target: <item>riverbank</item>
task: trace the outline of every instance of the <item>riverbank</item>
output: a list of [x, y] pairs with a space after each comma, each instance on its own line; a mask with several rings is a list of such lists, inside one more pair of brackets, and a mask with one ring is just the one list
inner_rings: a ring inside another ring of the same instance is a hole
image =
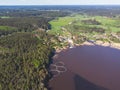
[[[93, 42], [91, 41], [86, 41], [81, 44], [74, 44], [74, 45], [73, 49], [74, 48], [77, 46], [81, 46], [85, 45], [92, 46], [98, 45], [106, 47], [112, 47], [110, 48], [120, 49], [120, 43], [116, 43], [112, 42], [113, 43], [108, 42], [98, 41]], [[61, 53], [59, 52], [66, 50], [70, 48], [69, 46], [65, 46], [61, 48], [56, 48], [55, 52], [57, 53]], [[52, 57], [56, 57], [56, 53], [55, 56]]]
[[100, 41], [92, 42], [87, 41], [81, 44], [82, 45], [90, 45], [91, 46], [98, 45], [106, 47], [112, 47], [110, 48], [120, 49], [120, 43], [113, 43], [115, 42], [112, 43]]

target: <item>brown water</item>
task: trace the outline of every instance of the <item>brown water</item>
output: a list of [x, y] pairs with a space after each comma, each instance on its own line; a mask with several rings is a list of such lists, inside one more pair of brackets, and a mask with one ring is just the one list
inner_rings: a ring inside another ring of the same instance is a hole
[[[80, 46], [82, 47], [78, 47], [64, 51], [60, 53], [59, 53], [57, 58], [54, 58], [54, 63], [59, 62], [64, 62], [64, 67], [68, 69], [64, 72], [60, 73], [55, 77], [54, 77], [50, 80], [49, 85], [51, 88], [51, 90], [120, 90], [120, 50], [115, 49], [107, 47], [99, 46]], [[57, 71], [56, 72], [57, 74]]]

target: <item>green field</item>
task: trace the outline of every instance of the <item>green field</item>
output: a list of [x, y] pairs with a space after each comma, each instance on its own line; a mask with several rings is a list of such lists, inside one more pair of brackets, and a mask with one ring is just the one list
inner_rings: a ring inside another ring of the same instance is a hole
[[[63, 33], [61, 29], [61, 28], [69, 25], [71, 29], [71, 26], [69, 24], [71, 23], [72, 26], [75, 25], [87, 28], [93, 27], [92, 28], [96, 27], [97, 28], [101, 28], [105, 29], [106, 33], [107, 31], [110, 32], [116, 32], [120, 31], [120, 27], [119, 29], [120, 25], [120, 20], [115, 18], [111, 18], [100, 16], [93, 16], [95, 17], [84, 15], [76, 15], [72, 16], [60, 17], [56, 19], [49, 22], [51, 25], [52, 27], [52, 31], [51, 29], [50, 33], [59, 34], [63, 34]], [[95, 19], [97, 21], [101, 23], [101, 25], [84, 24], [82, 21], [83, 20], [91, 20], [89, 19], [94, 20]]]
[[5, 26], [0, 26], [0, 30], [15, 30], [16, 28], [15, 27]]
[[11, 18], [8, 16], [0, 16], [0, 18]]
[[[76, 38], [72, 41], [79, 43], [80, 42], [82, 43], [84, 40], [85, 37], [87, 40], [99, 40], [97, 39], [104, 41], [120, 41], [115, 37], [110, 35], [112, 34], [110, 33], [118, 34], [116, 33], [120, 32], [120, 20], [116, 18], [112, 18], [103, 16], [95, 16], [79, 15], [77, 13], [77, 15], [62, 17], [60, 17], [49, 22], [50, 23], [52, 28], [48, 33], [53, 34], [59, 36], [63, 36], [61, 37], [68, 38], [74, 37]], [[116, 40], [111, 39], [114, 37], [115, 39]], [[102, 37], [100, 36], [103, 35]]]
[[52, 28], [53, 29], [49, 32], [51, 33], [58, 34], [62, 34], [63, 32], [62, 33], [61, 28], [65, 26], [70, 24], [72, 22], [78, 19], [83, 18], [83, 16], [79, 15], [75, 15], [77, 16], [69, 16], [56, 18], [56, 19], [49, 22], [51, 24]]

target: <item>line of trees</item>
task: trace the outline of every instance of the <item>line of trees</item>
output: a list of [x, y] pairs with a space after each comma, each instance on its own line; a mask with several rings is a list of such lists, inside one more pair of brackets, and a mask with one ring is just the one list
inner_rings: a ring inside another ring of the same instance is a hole
[[47, 22], [51, 19], [44, 18], [34, 17], [24, 17], [22, 18], [6, 18], [0, 19], [0, 36], [11, 34], [15, 32], [31, 32], [37, 29], [42, 28], [43, 30], [47, 30], [51, 28], [51, 25]]

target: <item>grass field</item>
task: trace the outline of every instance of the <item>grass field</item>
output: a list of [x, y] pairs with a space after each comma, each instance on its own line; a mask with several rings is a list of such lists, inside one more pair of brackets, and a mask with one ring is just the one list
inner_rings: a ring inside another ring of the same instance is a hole
[[0, 16], [0, 18], [11, 18], [8, 16]]
[[16, 29], [16, 28], [8, 26], [0, 26], [0, 30], [12, 30]]
[[[120, 31], [120, 27], [119, 29], [120, 25], [120, 20], [115, 18], [111, 18], [102, 16], [95, 16], [91, 17], [93, 16], [81, 15], [75, 15], [73, 16], [60, 17], [56, 19], [49, 22], [51, 24], [52, 28], [52, 30], [48, 33], [59, 34], [64, 34], [64, 33], [61, 28], [69, 25], [71, 30], [71, 27], [73, 29], [75, 29], [70, 26], [71, 25], [77, 25], [83, 27], [87, 27], [85, 28], [89, 27], [87, 28], [91, 27], [94, 28], [94, 27], [98, 28], [102, 28], [105, 29], [106, 32], [116, 32]], [[86, 24], [82, 23], [82, 20], [89, 20], [89, 19], [93, 20], [94, 19], [99, 22], [102, 24], [100, 25], [96, 25]]]
[[61, 28], [65, 26], [70, 24], [71, 23], [76, 20], [80, 20], [79, 19], [84, 17], [81, 15], [75, 15], [77, 16], [72, 16], [60, 17], [56, 19], [49, 22], [51, 24], [52, 28], [52, 31], [51, 29], [50, 33], [59, 34], [57, 33], [62, 34], [63, 32], [61, 30]]
[[0, 18], [11, 18], [8, 16], [0, 16]]

